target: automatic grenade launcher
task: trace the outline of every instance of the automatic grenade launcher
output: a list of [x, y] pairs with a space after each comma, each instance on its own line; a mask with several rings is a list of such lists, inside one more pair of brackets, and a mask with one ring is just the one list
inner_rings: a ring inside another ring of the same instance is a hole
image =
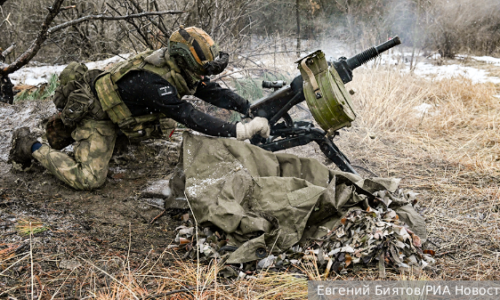
[[[339, 134], [336, 132], [342, 128], [350, 126], [356, 116], [351, 104], [351, 98], [344, 85], [352, 80], [352, 74], [353, 70], [393, 47], [402, 43], [397, 36], [382, 44], [368, 49], [350, 58], [342, 57], [328, 64], [324, 54], [320, 49], [296, 61], [301, 74], [294, 78], [290, 86], [281, 81], [269, 82], [263, 81], [263, 88], [272, 88], [276, 90], [271, 94], [252, 103], [250, 110], [253, 115], [268, 118], [271, 129], [271, 136], [266, 139], [259, 137], [254, 137], [250, 142], [264, 149], [271, 151], [277, 151], [307, 144], [313, 141], [317, 142], [324, 154], [338, 166], [340, 170], [357, 174], [348, 159], [333, 142], [333, 137]], [[299, 121], [293, 121], [288, 112], [293, 107], [304, 101], [305, 100], [313, 117], [322, 129], [315, 128], [313, 122]]]

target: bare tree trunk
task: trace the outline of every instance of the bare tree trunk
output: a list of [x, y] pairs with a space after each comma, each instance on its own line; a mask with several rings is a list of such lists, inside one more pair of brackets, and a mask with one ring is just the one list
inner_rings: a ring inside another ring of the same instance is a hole
[[299, 0], [296, 0], [296, 13], [297, 31], [297, 57], [300, 57], [301, 49], [300, 32], [300, 23], [299, 4]]
[[417, 12], [416, 21], [414, 25], [413, 32], [413, 46], [411, 59], [410, 64], [410, 72], [412, 72], [416, 64], [416, 61], [414, 65], [414, 59], [416, 60], [415, 55], [416, 44], [418, 37], [418, 24], [420, 17], [420, 11], [421, 9], [420, 4], [420, 0], [418, 0], [417, 3], [418, 7], [417, 8]]
[[[14, 96], [13, 87], [14, 87], [9, 77], [9, 73], [4, 75], [0, 75], [0, 102], [8, 103], [9, 104], [13, 104]], [[0, 62], [3, 63], [5, 59], [5, 57], [9, 55], [15, 48], [17, 44], [14, 44], [10, 46], [4, 51], [0, 50]]]
[[8, 103], [9, 104], [13, 104], [14, 97], [13, 88], [14, 87], [8, 75], [1, 75], [0, 78], [0, 102]]

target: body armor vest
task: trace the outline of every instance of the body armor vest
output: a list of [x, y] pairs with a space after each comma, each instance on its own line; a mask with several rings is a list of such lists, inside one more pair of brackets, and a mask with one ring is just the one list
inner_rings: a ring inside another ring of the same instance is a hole
[[[186, 95], [191, 95], [195, 93], [196, 89], [190, 88], [183, 77], [179, 68], [173, 59], [166, 57], [156, 65], [151, 64], [146, 61], [148, 56], [152, 54], [152, 49], [138, 54], [132, 58], [117, 64], [108, 72], [104, 73], [96, 80], [94, 85], [103, 110], [107, 113], [111, 120], [130, 138], [158, 137], [158, 129], [162, 129], [163, 134], [168, 136], [172, 133], [176, 123], [174, 120], [165, 118], [165, 114], [159, 113], [133, 117], [131, 112], [120, 97], [116, 83], [127, 74], [132, 71], [145, 70], [161, 76], [176, 88], [179, 99]], [[171, 132], [165, 132], [165, 129], [171, 129]]]

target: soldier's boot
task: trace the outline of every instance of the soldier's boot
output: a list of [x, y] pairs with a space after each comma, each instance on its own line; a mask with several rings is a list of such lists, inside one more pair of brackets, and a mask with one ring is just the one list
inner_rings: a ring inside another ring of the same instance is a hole
[[22, 127], [14, 131], [11, 142], [12, 147], [9, 154], [8, 163], [17, 162], [15, 163], [21, 164], [25, 167], [31, 163], [32, 155], [31, 149], [33, 144], [37, 142], [36, 136], [32, 133], [28, 127]]

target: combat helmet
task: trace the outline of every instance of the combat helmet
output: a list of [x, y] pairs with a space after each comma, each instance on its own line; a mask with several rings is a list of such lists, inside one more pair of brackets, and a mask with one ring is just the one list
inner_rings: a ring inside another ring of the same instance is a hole
[[202, 29], [195, 27], [191, 27], [185, 28], [180, 25], [180, 29], [174, 32], [169, 39], [169, 52], [170, 56], [183, 58], [186, 64], [188, 69], [198, 75], [215, 75], [220, 73], [224, 70], [228, 63], [229, 54], [223, 52], [219, 52], [218, 47], [211, 37]]

